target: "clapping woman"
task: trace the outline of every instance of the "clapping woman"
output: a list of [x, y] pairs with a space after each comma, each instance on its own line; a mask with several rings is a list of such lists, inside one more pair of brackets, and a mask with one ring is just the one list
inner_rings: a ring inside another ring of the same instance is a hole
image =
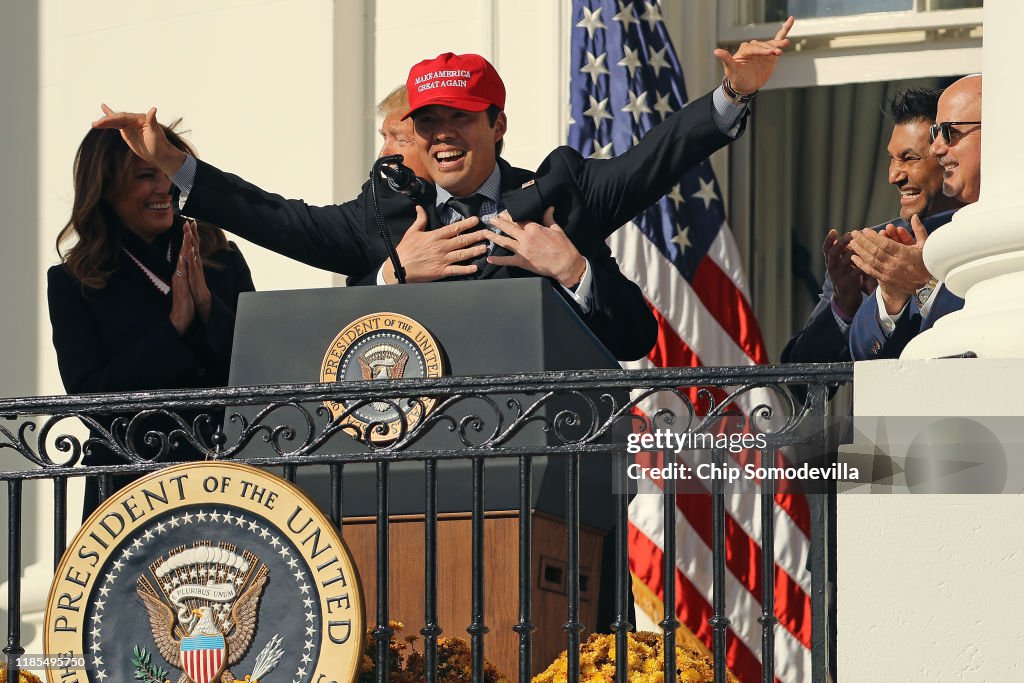
[[[47, 271], [49, 312], [60, 373], [68, 394], [224, 386], [227, 382], [238, 294], [254, 289], [249, 269], [241, 254], [219, 228], [177, 216], [171, 182], [163, 172], [133, 154], [116, 130], [92, 130], [86, 135], [77, 152], [74, 168], [74, 201], [71, 217], [56, 240], [61, 262]], [[124, 463], [108, 449], [95, 448], [82, 459], [86, 466]], [[86, 488], [86, 515], [99, 503], [99, 488], [91, 476]], [[195, 451], [180, 443], [163, 459], [187, 460]], [[168, 138], [180, 150], [195, 154], [171, 126], [164, 127]], [[141, 429], [170, 430], [176, 426], [166, 417]], [[114, 416], [97, 416], [97, 420], [108, 428]], [[125, 478], [116, 479], [115, 489], [127, 482]]]

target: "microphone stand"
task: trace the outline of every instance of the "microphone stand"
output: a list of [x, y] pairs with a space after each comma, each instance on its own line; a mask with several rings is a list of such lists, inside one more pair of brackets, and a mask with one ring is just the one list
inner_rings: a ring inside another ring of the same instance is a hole
[[377, 159], [373, 164], [370, 175], [370, 191], [374, 212], [375, 219], [379, 233], [384, 243], [389, 259], [393, 265], [395, 278], [399, 284], [406, 284], [405, 270], [402, 265], [389, 230], [382, 217], [378, 197], [378, 186], [384, 180], [381, 169], [387, 164], [400, 163], [404, 158], [400, 155], [389, 155]]

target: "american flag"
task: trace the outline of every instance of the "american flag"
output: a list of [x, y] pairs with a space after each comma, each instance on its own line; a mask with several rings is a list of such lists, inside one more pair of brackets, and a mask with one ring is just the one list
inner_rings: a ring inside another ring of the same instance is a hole
[[[625, 275], [640, 285], [659, 322], [659, 340], [648, 358], [631, 365], [637, 367], [752, 365], [769, 361], [751, 306], [741, 261], [725, 218], [723, 201], [710, 165], [707, 160], [683, 176], [667, 196], [610, 237], [609, 243]], [[567, 142], [587, 157], [606, 158], [623, 153], [650, 129], [687, 103], [682, 71], [656, 2], [625, 0], [573, 0], [570, 89], [571, 121]], [[777, 493], [775, 512], [775, 542], [776, 678], [787, 683], [810, 680], [810, 576], [807, 570], [810, 518], [805, 498]], [[727, 495], [727, 616], [730, 620], [726, 665], [745, 683], [761, 680], [761, 628], [759, 623], [761, 587], [760, 502], [749, 482], [746, 491]], [[677, 497], [676, 613], [693, 642], [711, 649], [711, 496], [681, 495]], [[663, 591], [663, 522], [660, 496], [639, 495], [629, 508], [630, 569], [634, 576], [638, 607], [660, 622]], [[746, 414], [765, 397], [753, 394], [737, 401]], [[643, 406], [648, 412], [673, 405], [663, 402]]]

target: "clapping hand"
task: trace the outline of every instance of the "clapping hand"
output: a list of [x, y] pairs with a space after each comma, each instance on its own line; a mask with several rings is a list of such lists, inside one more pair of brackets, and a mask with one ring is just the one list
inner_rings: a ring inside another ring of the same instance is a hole
[[172, 307], [170, 315], [170, 321], [180, 335], [184, 334], [193, 321], [197, 313], [203, 323], [208, 322], [210, 316], [212, 297], [206, 281], [199, 249], [199, 241], [197, 227], [194, 220], [188, 218], [183, 225], [183, 239], [172, 280]]
[[853, 252], [852, 261], [860, 270], [878, 280], [887, 312], [891, 315], [898, 313], [916, 291], [929, 282], [931, 276], [923, 260], [923, 248], [928, 236], [927, 232], [918, 216], [914, 215], [910, 221], [915, 239], [904, 229], [890, 224], [881, 232], [866, 230], [854, 231], [850, 247]]
[[852, 317], [860, 307], [865, 293], [870, 293], [876, 284], [874, 279], [862, 272], [852, 261], [853, 253], [849, 247], [852, 240], [852, 233], [840, 235], [837, 230], [831, 229], [826, 236], [822, 249], [825, 257], [827, 273], [833, 285], [835, 302], [846, 315]]

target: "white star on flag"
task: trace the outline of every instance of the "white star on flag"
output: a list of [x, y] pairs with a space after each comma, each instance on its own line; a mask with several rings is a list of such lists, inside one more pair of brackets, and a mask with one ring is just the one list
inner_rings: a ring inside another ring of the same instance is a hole
[[671, 241], [679, 246], [680, 251], [680, 255], [685, 255], [686, 249], [692, 245], [689, 239], [688, 234], [690, 228], [688, 226], [685, 228], [681, 228], [677, 227], [677, 234], [673, 237]]
[[663, 47], [661, 50], [655, 51], [653, 46], [648, 46], [648, 62], [652, 69], [654, 69], [656, 77], [660, 76], [660, 71], [663, 69], [669, 69], [670, 66], [666, 59], [666, 55], [667, 47]]
[[670, 101], [671, 95], [671, 91], [664, 94], [664, 95], [656, 91], [657, 100], [654, 106], [654, 110], [660, 114], [662, 120], [673, 113], [673, 109]]
[[584, 16], [576, 25], [576, 27], [587, 29], [589, 39], [593, 40], [594, 32], [598, 29], [604, 29], [608, 27], [601, 21], [600, 16], [603, 10], [603, 7], [593, 11], [586, 7], [582, 7], [582, 11]]
[[610, 142], [606, 145], [602, 146], [595, 139], [594, 144], [594, 150], [589, 158], [596, 159], [607, 159], [611, 158], [612, 154], [613, 143]]
[[632, 49], [628, 46], [623, 46], [625, 57], [616, 64], [625, 67], [629, 70], [630, 78], [633, 78], [637, 69], [641, 68], [642, 64], [639, 54], [639, 49]]
[[580, 72], [590, 75], [592, 82], [596, 83], [599, 76], [603, 74], [610, 74], [605, 65], [607, 57], [607, 53], [603, 53], [599, 56], [595, 57], [589, 50], [586, 54], [588, 64], [580, 68]]
[[622, 112], [630, 113], [633, 117], [635, 123], [639, 123], [642, 114], [647, 113], [652, 113], [652, 111], [646, 102], [647, 92], [645, 91], [637, 95], [632, 91], [628, 91], [627, 93], [631, 102], [622, 108]]
[[647, 21], [652, 31], [656, 28], [657, 24], [663, 20], [660, 10], [656, 2], [654, 3], [644, 1], [645, 10], [640, 19]]
[[619, 12], [612, 17], [614, 21], [622, 23], [624, 31], [628, 31], [631, 25], [640, 23], [638, 19], [636, 19], [631, 4], [627, 7], [621, 0], [617, 0]]
[[700, 186], [700, 190], [692, 195], [693, 197], [697, 197], [703, 200], [705, 205], [705, 209], [709, 208], [712, 201], [717, 199], [713, 181], [705, 181], [703, 178], [699, 178]]
[[677, 210], [681, 204], [685, 203], [685, 200], [681, 193], [681, 189], [679, 184], [673, 186], [671, 192], [666, 196], [673, 201], [674, 205]]
[[607, 119], [612, 120], [613, 116], [607, 112], [609, 98], [605, 98], [599, 101], [592, 95], [589, 97], [590, 103], [590, 108], [585, 111], [584, 115], [593, 118], [595, 128], [599, 127], [602, 120]]

